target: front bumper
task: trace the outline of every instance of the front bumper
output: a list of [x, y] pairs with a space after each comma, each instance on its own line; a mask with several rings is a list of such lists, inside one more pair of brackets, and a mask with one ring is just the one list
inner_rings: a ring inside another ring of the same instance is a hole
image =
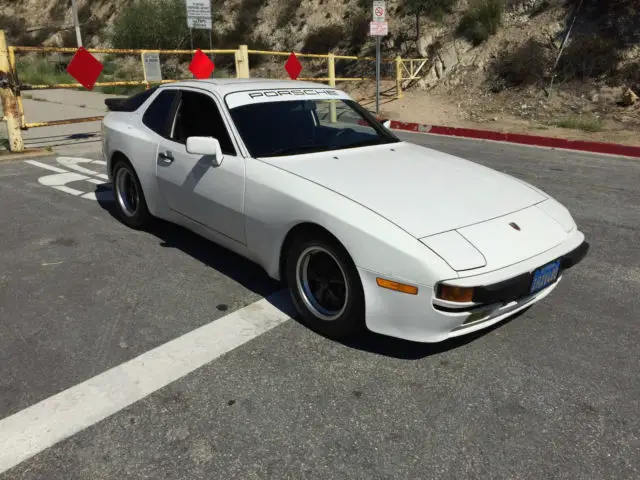
[[[488, 285], [482, 285], [475, 288], [472, 301], [477, 306], [488, 305], [498, 303], [512, 302], [525, 297], [529, 295], [529, 288], [533, 280], [534, 270], [532, 270], [509, 279]], [[583, 241], [578, 247], [551, 261], [560, 260], [560, 270], [558, 276], [559, 279], [564, 272], [581, 262], [588, 253], [590, 246], [587, 241]], [[465, 306], [461, 308], [443, 307], [436, 305], [436, 308], [446, 311], [466, 310]]]
[[[380, 288], [376, 283], [377, 274], [364, 269], [358, 268], [365, 292], [367, 327], [373, 332], [413, 341], [429, 343], [438, 342], [489, 327], [540, 301], [552, 292], [562, 279], [565, 272], [582, 261], [589, 251], [589, 246], [581, 232], [575, 232], [570, 239], [547, 252], [497, 271], [446, 281], [448, 285], [474, 286], [477, 290], [472, 302], [466, 305], [453, 305], [437, 300], [435, 288], [418, 284], [418, 295], [409, 295]], [[555, 282], [534, 293], [529, 293], [533, 273], [537, 268], [555, 260], [561, 260], [560, 271]]]

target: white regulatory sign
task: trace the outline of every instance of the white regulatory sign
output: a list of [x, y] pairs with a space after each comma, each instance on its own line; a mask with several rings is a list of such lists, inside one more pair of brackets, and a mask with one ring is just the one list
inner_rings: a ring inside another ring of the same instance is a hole
[[162, 81], [162, 75], [159, 54], [157, 53], [143, 53], [142, 58], [145, 81], [152, 82], [157, 82]]
[[211, 5], [210, 0], [185, 0], [187, 13], [187, 19], [188, 27], [192, 29], [206, 29], [211, 30], [212, 26]]
[[373, 3], [373, 22], [385, 22], [386, 18], [386, 1], [374, 0]]
[[388, 34], [388, 23], [386, 22], [381, 22], [374, 21], [370, 22], [370, 36], [387, 36]]

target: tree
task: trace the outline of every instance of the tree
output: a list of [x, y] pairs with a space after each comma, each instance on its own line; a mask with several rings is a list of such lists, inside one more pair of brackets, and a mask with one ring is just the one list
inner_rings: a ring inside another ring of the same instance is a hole
[[[136, 49], [179, 49], [190, 48], [190, 34], [187, 24], [186, 9], [184, 0], [137, 0], [124, 7], [116, 18], [111, 37], [112, 44], [115, 48]], [[208, 46], [208, 32], [204, 30], [192, 30], [194, 45]]]
[[430, 17], [438, 20], [443, 18], [446, 13], [451, 13], [453, 7], [457, 2], [457, 0], [405, 0], [405, 5], [409, 14], [415, 15], [416, 19], [416, 41], [421, 37], [421, 24], [420, 20], [422, 15], [426, 15]]

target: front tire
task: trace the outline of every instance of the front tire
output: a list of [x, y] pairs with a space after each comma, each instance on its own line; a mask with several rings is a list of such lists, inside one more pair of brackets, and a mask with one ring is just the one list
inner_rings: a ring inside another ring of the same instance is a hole
[[143, 229], [147, 227], [151, 224], [152, 218], [147, 206], [145, 197], [139, 180], [133, 168], [129, 162], [123, 159], [119, 159], [116, 163], [113, 169], [113, 187], [118, 211], [121, 221], [131, 228], [138, 229]]
[[365, 312], [364, 295], [360, 279], [354, 264], [347, 252], [340, 244], [328, 235], [318, 234], [306, 234], [296, 238], [287, 252], [286, 263], [286, 277], [292, 299], [305, 324], [315, 331], [327, 337], [338, 340], [349, 338], [365, 329]]

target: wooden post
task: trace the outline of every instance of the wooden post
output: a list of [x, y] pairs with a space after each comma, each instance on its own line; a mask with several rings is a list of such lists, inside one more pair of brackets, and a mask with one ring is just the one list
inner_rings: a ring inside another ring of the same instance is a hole
[[402, 68], [403, 70], [402, 58], [398, 55], [395, 60], [396, 66], [396, 98], [399, 99], [403, 98], [402, 83]]
[[[328, 53], [328, 70], [329, 84], [332, 88], [336, 86], [335, 61], [335, 55], [332, 53]], [[330, 119], [331, 123], [336, 123], [337, 119], [336, 106], [335, 101], [330, 100]]]
[[21, 129], [20, 119], [21, 115], [17, 98], [13, 89], [14, 75], [11, 65], [9, 50], [6, 43], [6, 39], [4, 31], [0, 29], [0, 97], [8, 132], [9, 140], [9, 148], [11, 152], [24, 152], [24, 146]]

